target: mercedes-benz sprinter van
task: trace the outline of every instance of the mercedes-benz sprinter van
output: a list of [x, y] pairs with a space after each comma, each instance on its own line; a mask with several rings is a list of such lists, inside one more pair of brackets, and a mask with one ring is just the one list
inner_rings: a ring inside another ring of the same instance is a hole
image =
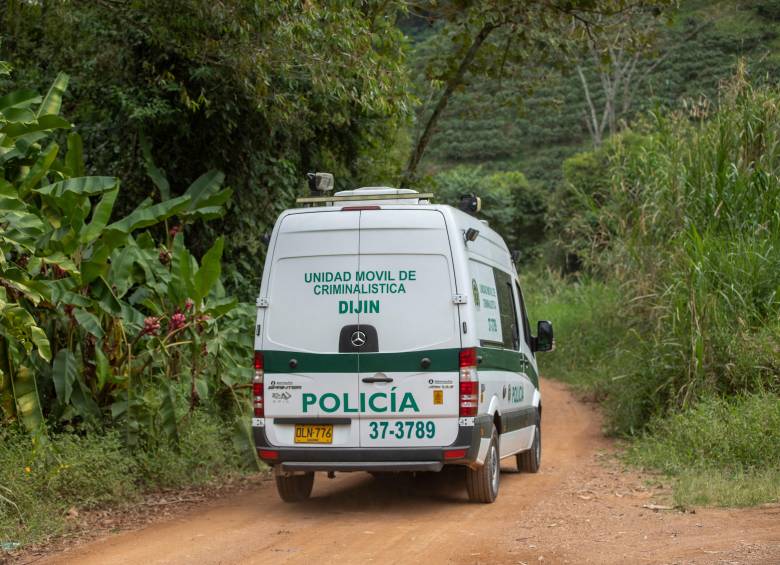
[[516, 456], [519, 469], [535, 473], [540, 466], [542, 404], [535, 353], [553, 348], [552, 324], [539, 321], [537, 337], [532, 335], [517, 274], [507, 247], [500, 235], [474, 216], [450, 206], [430, 204], [426, 196], [407, 189], [366, 188], [336, 193], [332, 198], [302, 199], [325, 204], [288, 210], [280, 215], [271, 235], [257, 304], [253, 431], [259, 458], [273, 467], [279, 494], [287, 502], [309, 498], [315, 471], [367, 471], [373, 473], [441, 470], [445, 465], [464, 465], [469, 499], [492, 503], [499, 491], [499, 459]]

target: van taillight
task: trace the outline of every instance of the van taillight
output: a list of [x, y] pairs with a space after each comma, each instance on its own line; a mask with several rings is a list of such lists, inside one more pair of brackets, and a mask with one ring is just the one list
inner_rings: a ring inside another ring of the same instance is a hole
[[459, 363], [460, 371], [459, 394], [459, 417], [473, 417], [477, 415], [479, 396], [479, 387], [477, 366], [478, 362], [477, 348], [467, 348], [460, 351]]
[[254, 417], [264, 417], [264, 388], [263, 384], [264, 380], [264, 360], [263, 353], [259, 351], [254, 351], [254, 362], [255, 372], [252, 384], [253, 394]]

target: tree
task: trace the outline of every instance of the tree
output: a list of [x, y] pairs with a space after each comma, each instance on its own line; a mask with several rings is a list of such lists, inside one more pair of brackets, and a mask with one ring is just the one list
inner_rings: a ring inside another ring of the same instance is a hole
[[[674, 42], [672, 48], [657, 50], [661, 12], [640, 6], [635, 9], [618, 14], [599, 17], [597, 22], [602, 31], [598, 36], [589, 38], [582, 56], [575, 66], [587, 107], [585, 121], [594, 146], [601, 146], [606, 132], [611, 136], [618, 131], [620, 120], [628, 115], [632, 108], [635, 94], [645, 80], [670, 56], [703, 28], [711, 23], [711, 19], [705, 19], [686, 33], [682, 42]], [[594, 72], [596, 76], [596, 88], [600, 88], [601, 108], [590, 81]]]
[[481, 76], [498, 77], [520, 71], [529, 63], [534, 64], [561, 65], [572, 59], [577, 49], [600, 32], [596, 18], [608, 14], [618, 14], [634, 6], [660, 2], [653, 0], [577, 0], [573, 1], [543, 0], [520, 2], [497, 0], [481, 0], [467, 3], [453, 2], [428, 5], [426, 15], [440, 25], [439, 33], [453, 44], [453, 48], [444, 56], [435, 58], [429, 65], [429, 78], [440, 87], [431, 111], [424, 120], [417, 140], [411, 152], [403, 178], [406, 183], [414, 179], [426, 149], [435, 131], [436, 124], [456, 90], [466, 88], [468, 80]]
[[[39, 87], [51, 80], [50, 69], [65, 69], [72, 77], [72, 96], [65, 100], [66, 111], [79, 125], [90, 160], [87, 167], [123, 178], [123, 195], [116, 208], [124, 213], [148, 197], [160, 200], [159, 191], [146, 179], [141, 140], [144, 136], [156, 155], [163, 155], [172, 195], [181, 194], [202, 170], [212, 168], [226, 171], [226, 185], [234, 189], [234, 196], [219, 231], [231, 234], [225, 249], [230, 286], [247, 298], [256, 290], [265, 249], [261, 239], [281, 210], [289, 206], [304, 187], [304, 172], [316, 169], [334, 171], [341, 186], [349, 186], [374, 173], [359, 166], [391, 167], [387, 162], [366, 158], [394, 144], [399, 126], [406, 124], [409, 104], [402, 35], [395, 26], [395, 15], [402, 6], [400, 1], [339, 2], [283, 0], [171, 0], [122, 0], [29, 2], [13, 1], [0, 3], [0, 50], [18, 71], [12, 89], [21, 86]], [[203, 252], [216, 237], [215, 228], [200, 226], [187, 235], [197, 252]]]

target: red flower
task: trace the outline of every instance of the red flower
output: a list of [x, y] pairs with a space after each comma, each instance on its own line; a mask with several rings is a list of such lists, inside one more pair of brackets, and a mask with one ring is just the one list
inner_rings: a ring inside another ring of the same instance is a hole
[[192, 310], [194, 306], [194, 302], [191, 298], [187, 298], [185, 302], [185, 311], [189, 312], [190, 311]]
[[158, 318], [154, 317], [146, 317], [144, 320], [144, 327], [142, 331], [142, 335], [148, 334], [149, 335], [157, 335], [157, 333], [160, 329], [160, 323]]
[[181, 328], [186, 324], [186, 319], [185, 315], [177, 311], [171, 317], [168, 328], [169, 333]]
[[175, 238], [176, 235], [181, 231], [182, 227], [181, 225], [176, 225], [172, 227], [171, 227], [169, 231], [169, 234], [171, 238]]

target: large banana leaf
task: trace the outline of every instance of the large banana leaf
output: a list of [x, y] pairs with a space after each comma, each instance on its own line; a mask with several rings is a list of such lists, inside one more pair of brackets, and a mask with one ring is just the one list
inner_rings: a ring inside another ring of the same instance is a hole
[[80, 233], [79, 240], [82, 244], [90, 243], [98, 238], [102, 233], [109, 221], [118, 193], [118, 186], [104, 193], [101, 199], [92, 211], [92, 215], [90, 223], [84, 226]]
[[52, 371], [52, 375], [56, 393], [58, 398], [63, 406], [67, 406], [70, 402], [78, 375], [77, 361], [75, 355], [69, 350], [64, 348], [59, 351], [55, 357]]
[[68, 177], [81, 177], [85, 175], [84, 159], [83, 154], [83, 142], [81, 136], [76, 133], [70, 133], [68, 137], [67, 146], [67, 154], [65, 160], [65, 164], [67, 168]]
[[73, 312], [74, 317], [81, 327], [89, 333], [101, 340], [105, 335], [100, 323], [100, 321], [97, 316], [88, 311], [81, 308], [76, 308]]
[[140, 137], [140, 143], [148, 176], [153, 182], [158, 189], [161, 201], [166, 201], [170, 199], [170, 185], [162, 170], [157, 167], [151, 154], [151, 147], [146, 136], [142, 133]]
[[61, 117], [54, 115], [43, 115], [31, 124], [16, 122], [9, 123], [0, 128], [0, 134], [5, 134], [6, 140], [1, 144], [9, 148], [14, 142], [14, 138], [33, 133], [57, 129], [69, 129], [71, 126], [70, 122]]
[[184, 241], [183, 234], [178, 234], [174, 241], [173, 253], [171, 267], [171, 281], [168, 287], [168, 295], [172, 302], [177, 305], [182, 305], [187, 298], [193, 298], [195, 294], [194, 281], [192, 274], [197, 267], [194, 259], [185, 246]]
[[36, 119], [35, 113], [26, 108], [11, 107], [0, 111], [4, 122], [34, 123]]
[[58, 114], [60, 110], [63, 96], [69, 81], [69, 76], [64, 73], [59, 73], [50, 88], [46, 96], [43, 100], [37, 111], [37, 117]]
[[154, 225], [186, 209], [191, 197], [185, 195], [153, 205], [142, 205], [124, 218], [107, 226], [104, 233], [104, 239], [108, 246], [112, 249], [121, 244], [127, 236], [137, 229]]
[[67, 179], [35, 189], [35, 191], [45, 196], [60, 197], [67, 193], [71, 193], [83, 196], [93, 196], [117, 189], [119, 182], [117, 178], [105, 176], [87, 176]]
[[224, 204], [230, 197], [233, 192], [229, 189], [220, 190], [224, 180], [224, 174], [218, 171], [212, 170], [199, 177], [188, 189], [184, 194], [192, 197], [187, 209], [180, 214], [183, 219], [192, 220], [196, 218], [205, 219], [211, 219], [221, 216], [224, 212]]
[[20, 365], [15, 369], [12, 381], [13, 393], [15, 400], [17, 416], [27, 430], [33, 431], [39, 428], [43, 421], [43, 416], [35, 379], [35, 374], [27, 365]]
[[27, 89], [21, 89], [0, 97], [0, 111], [4, 111], [11, 108], [28, 108], [32, 105], [41, 102], [42, 98], [37, 92]]
[[38, 238], [46, 231], [46, 227], [41, 218], [25, 209], [8, 209], [4, 210], [0, 210], [0, 223], [4, 224], [5, 228], [0, 231], [0, 244], [5, 244], [11, 247], [18, 247], [23, 249], [30, 253], [36, 251]]
[[221, 236], [206, 253], [203, 258], [199, 270], [195, 273], [194, 282], [195, 300], [196, 304], [200, 304], [206, 297], [211, 289], [220, 277], [221, 271], [221, 259], [223, 248], [224, 240]]
[[59, 144], [52, 142], [40, 153], [36, 161], [29, 171], [19, 187], [19, 194], [22, 199], [35, 187], [48, 172], [56, 158], [59, 150]]

